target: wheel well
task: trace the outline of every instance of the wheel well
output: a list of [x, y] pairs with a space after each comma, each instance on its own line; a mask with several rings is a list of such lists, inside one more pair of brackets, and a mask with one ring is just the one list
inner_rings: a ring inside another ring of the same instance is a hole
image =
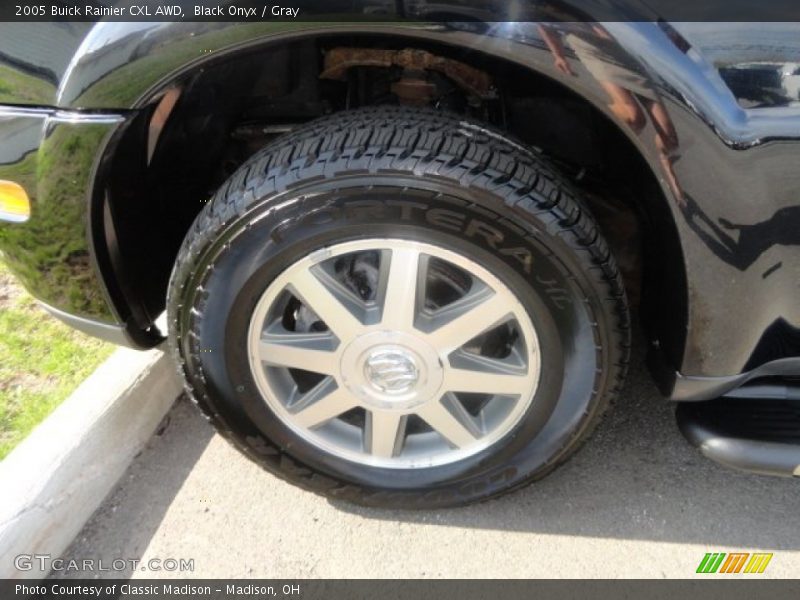
[[[182, 240], [200, 209], [241, 163], [270, 140], [317, 116], [360, 106], [387, 103], [427, 104], [471, 116], [510, 132], [526, 144], [537, 147], [562, 168], [582, 190], [616, 256], [634, 309], [640, 312], [650, 338], [659, 340], [671, 364], [681, 364], [686, 317], [686, 286], [680, 242], [666, 202], [654, 174], [630, 140], [608, 118], [586, 100], [550, 78], [510, 62], [469, 49], [421, 42], [415, 39], [367, 35], [342, 38], [333, 36], [284, 42], [267, 48], [246, 51], [182, 75], [144, 107], [117, 138], [107, 171], [104, 231], [98, 235], [108, 250], [107, 282], [131, 328], [149, 329], [164, 308], [169, 275]], [[417, 53], [413, 56], [398, 56], [401, 51]]]

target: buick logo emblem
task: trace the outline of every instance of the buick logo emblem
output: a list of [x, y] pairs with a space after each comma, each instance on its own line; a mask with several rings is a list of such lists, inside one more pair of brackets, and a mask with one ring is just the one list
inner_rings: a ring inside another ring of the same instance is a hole
[[383, 349], [372, 352], [365, 363], [365, 375], [370, 384], [382, 392], [387, 393], [400, 393], [405, 392], [415, 386], [419, 378], [419, 371], [412, 355], [400, 349]]

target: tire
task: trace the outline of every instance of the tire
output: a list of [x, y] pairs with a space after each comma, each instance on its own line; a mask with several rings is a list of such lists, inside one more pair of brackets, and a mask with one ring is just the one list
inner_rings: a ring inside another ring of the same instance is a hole
[[591, 432], [623, 383], [629, 352], [629, 316], [623, 286], [609, 249], [571, 185], [538, 155], [487, 126], [431, 110], [379, 107], [340, 113], [313, 122], [271, 144], [249, 159], [204, 207], [184, 241], [171, 278], [168, 303], [171, 346], [190, 396], [223, 435], [256, 463], [285, 480], [326, 496], [369, 506], [419, 508], [461, 505], [490, 498], [541, 478], [572, 455]]

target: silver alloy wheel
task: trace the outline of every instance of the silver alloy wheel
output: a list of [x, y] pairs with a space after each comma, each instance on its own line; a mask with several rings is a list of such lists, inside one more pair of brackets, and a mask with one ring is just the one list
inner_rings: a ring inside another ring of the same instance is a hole
[[526, 413], [534, 397], [540, 374], [540, 354], [535, 328], [526, 310], [506, 285], [485, 268], [462, 255], [433, 245], [398, 239], [369, 239], [341, 243], [315, 252], [291, 265], [268, 286], [256, 305], [249, 327], [248, 352], [251, 370], [262, 397], [280, 420], [302, 439], [326, 453], [365, 465], [390, 468], [423, 468], [455, 462], [486, 449], [509, 433]]

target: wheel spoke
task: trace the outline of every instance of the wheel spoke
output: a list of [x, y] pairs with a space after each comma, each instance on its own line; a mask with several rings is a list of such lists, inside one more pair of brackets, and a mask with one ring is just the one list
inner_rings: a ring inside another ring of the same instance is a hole
[[417, 414], [429, 425], [455, 447], [462, 447], [475, 441], [480, 435], [480, 431], [471, 416], [451, 394], [447, 394], [440, 402], [430, 402], [422, 406]]
[[390, 458], [400, 453], [405, 435], [407, 416], [396, 412], [380, 410], [370, 410], [367, 414], [365, 433], [365, 443], [367, 451], [374, 456], [385, 458]]
[[297, 369], [329, 375], [335, 374], [337, 367], [337, 354], [330, 349], [332, 345], [332, 336], [329, 332], [308, 334], [300, 333], [288, 333], [284, 334], [270, 333], [263, 335], [259, 348], [261, 361], [268, 365]]
[[327, 326], [331, 330], [336, 334], [340, 341], [349, 340], [355, 337], [363, 328], [362, 324], [316, 275], [310, 269], [304, 269], [296, 274], [292, 279], [290, 285], [293, 290], [307, 306], [313, 310]]
[[466, 369], [448, 369], [444, 384], [444, 389], [451, 392], [462, 392], [507, 395], [521, 395], [528, 389], [529, 383], [526, 374], [516, 374], [478, 371]]
[[382, 325], [394, 329], [409, 330], [413, 325], [417, 304], [417, 289], [420, 255], [417, 250], [408, 248], [392, 249], [388, 267], [387, 284], [383, 302]]
[[448, 354], [454, 350], [459, 348], [472, 339], [501, 323], [503, 319], [509, 315], [508, 299], [504, 296], [493, 293], [487, 298], [482, 296], [476, 300], [464, 310], [460, 310], [456, 316], [432, 332], [428, 334], [429, 339], [433, 346], [443, 354]]
[[341, 388], [332, 389], [332, 378], [327, 378], [301, 397], [291, 409], [294, 421], [302, 427], [312, 428], [320, 425], [342, 414], [355, 407], [357, 403], [353, 397]]

